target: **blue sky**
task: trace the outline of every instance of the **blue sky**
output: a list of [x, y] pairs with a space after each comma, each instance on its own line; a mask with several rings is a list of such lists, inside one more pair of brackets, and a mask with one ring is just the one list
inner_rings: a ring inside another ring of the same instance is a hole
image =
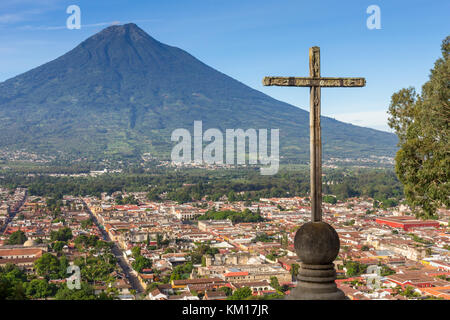
[[[308, 48], [315, 45], [321, 47], [322, 76], [359, 76], [367, 78], [366, 88], [336, 88], [322, 89], [322, 114], [350, 123], [388, 131], [386, 112], [392, 93], [404, 87], [413, 86], [419, 89], [427, 79], [435, 60], [440, 56], [440, 43], [450, 32], [450, 0], [392, 0], [388, 1], [372, 0], [329, 1], [243, 0], [193, 0], [175, 1], [171, 0], [129, 1], [1, 0], [0, 5], [0, 82], [54, 59], [68, 51], [88, 37], [115, 22], [123, 23], [134, 22], [159, 41], [182, 48], [207, 64], [240, 81], [277, 99], [308, 110], [309, 100], [309, 89], [303, 88], [262, 87], [261, 81], [264, 76], [308, 76]], [[70, 30], [65, 27], [68, 15], [65, 8], [74, 4], [81, 8], [81, 30]], [[381, 29], [369, 30], [365, 24], [369, 15], [365, 12], [369, 5], [378, 5], [381, 10]]]

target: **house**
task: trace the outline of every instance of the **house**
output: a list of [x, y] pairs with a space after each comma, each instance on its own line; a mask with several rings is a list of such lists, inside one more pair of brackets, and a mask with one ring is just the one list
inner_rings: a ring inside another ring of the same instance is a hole
[[196, 296], [194, 296], [190, 293], [188, 292], [177, 295], [172, 295], [168, 297], [168, 300], [198, 300], [200, 299]]
[[203, 278], [201, 279], [194, 279], [176, 280], [172, 280], [171, 285], [172, 283], [172, 288], [177, 289], [186, 289], [188, 285], [199, 284], [209, 284], [219, 286], [224, 286], [226, 283], [223, 279], [219, 278]]
[[397, 216], [393, 217], [380, 217], [375, 220], [377, 223], [387, 225], [394, 228], [400, 228], [405, 231], [409, 231], [410, 229], [419, 228], [427, 228], [431, 227], [435, 228], [439, 228], [440, 225], [438, 221], [432, 220], [418, 220], [408, 216]]
[[432, 296], [439, 298], [443, 298], [447, 300], [450, 300], [450, 285], [446, 285], [448, 286], [433, 287], [427, 288], [423, 288], [419, 290], [425, 295]]
[[385, 277], [386, 281], [391, 283], [395, 285], [398, 285], [404, 288], [407, 286], [412, 286], [418, 288], [423, 288], [432, 287], [435, 280], [431, 277], [425, 274], [421, 271], [407, 271], [403, 273], [398, 273]]
[[167, 296], [171, 295], [175, 292], [174, 291], [171, 284], [161, 284], [157, 286], [157, 289], [161, 291], [160, 292]]
[[132, 289], [131, 285], [128, 283], [123, 279], [119, 279], [112, 284], [112, 287], [117, 288], [119, 292], [119, 295], [129, 295], [130, 293], [130, 289]]
[[226, 300], [227, 298], [226, 293], [221, 290], [213, 291], [207, 290], [204, 295], [203, 300]]
[[238, 289], [240, 288], [247, 287], [251, 289], [253, 295], [260, 295], [276, 293], [276, 290], [272, 287], [270, 285], [268, 281], [264, 280], [262, 281], [255, 281], [236, 283], [232, 283], [232, 289]]
[[0, 246], [0, 267], [10, 263], [14, 264], [23, 269], [31, 271], [34, 266], [34, 262], [41, 257], [43, 253], [47, 252], [47, 245], [33, 245], [31, 246], [13, 245]]
[[149, 293], [149, 299], [152, 300], [166, 300], [168, 299], [168, 295], [162, 293], [159, 289], [155, 289]]

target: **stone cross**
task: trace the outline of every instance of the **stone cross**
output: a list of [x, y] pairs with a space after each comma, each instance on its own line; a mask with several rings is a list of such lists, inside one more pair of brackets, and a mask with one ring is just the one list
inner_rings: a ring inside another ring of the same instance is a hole
[[263, 82], [264, 87], [265, 86], [310, 87], [310, 179], [311, 201], [311, 216], [312, 222], [317, 222], [322, 220], [322, 211], [321, 207], [322, 201], [322, 163], [321, 165], [322, 151], [320, 122], [321, 96], [321, 87], [365, 87], [365, 78], [343, 78], [321, 77], [320, 72], [320, 47], [311, 47], [309, 50], [309, 61], [310, 77], [264, 77]]

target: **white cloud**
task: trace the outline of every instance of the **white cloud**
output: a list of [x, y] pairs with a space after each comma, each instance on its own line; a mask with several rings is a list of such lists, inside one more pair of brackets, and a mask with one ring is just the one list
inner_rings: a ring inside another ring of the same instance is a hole
[[387, 111], [381, 110], [379, 111], [365, 111], [345, 113], [333, 114], [328, 116], [343, 122], [349, 123], [360, 126], [367, 127], [379, 130], [385, 131], [392, 132], [388, 125], [388, 116]]
[[5, 24], [19, 22], [25, 20], [25, 15], [20, 13], [18, 14], [4, 14], [0, 15], [0, 22], [1, 24]]
[[[67, 27], [66, 25], [62, 26], [41, 26], [26, 25], [18, 27], [18, 29], [25, 30], [57, 30], [66, 29]], [[88, 24], [81, 24], [81, 28], [85, 28], [94, 27], [104, 26], [117, 25], [121, 23], [120, 21], [112, 21], [110, 22], [103, 22]], [[155, 19], [146, 19], [144, 20], [134, 20], [132, 21], [136, 23], [143, 22], [150, 22], [159, 21]]]
[[35, 9], [29, 9], [18, 12], [10, 13], [5, 13], [0, 15], [0, 24], [11, 24], [19, 22], [24, 21], [30, 20], [33, 16], [39, 15], [47, 11], [46, 10], [46, 9], [41, 8], [37, 8]]

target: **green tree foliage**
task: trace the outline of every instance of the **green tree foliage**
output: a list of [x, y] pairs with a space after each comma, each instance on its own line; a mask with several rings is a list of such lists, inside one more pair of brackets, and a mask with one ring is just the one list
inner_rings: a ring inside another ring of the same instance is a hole
[[410, 286], [406, 286], [406, 287], [404, 290], [402, 289], [398, 287], [394, 288], [396, 293], [406, 297], [409, 298], [415, 298], [420, 297], [420, 293], [416, 292], [414, 288]]
[[93, 225], [93, 220], [90, 218], [82, 221], [81, 222], [81, 226], [83, 229], [87, 229]]
[[176, 266], [173, 270], [171, 275], [170, 280], [177, 280], [184, 279], [188, 279], [193, 269], [193, 265], [192, 262], [188, 262], [181, 265]]
[[412, 233], [408, 234], [411, 236], [413, 241], [427, 245], [431, 245], [434, 243], [430, 241], [422, 238]]
[[393, 94], [389, 110], [389, 126], [394, 129], [399, 139], [399, 150], [395, 158], [397, 175], [404, 186], [405, 195], [408, 202], [416, 211], [416, 215], [425, 218], [434, 216], [437, 208], [443, 205], [449, 208], [450, 202], [449, 194], [450, 168], [449, 146], [450, 92], [450, 35], [442, 42], [442, 57], [437, 60], [431, 72], [429, 81], [424, 84], [420, 95], [411, 87]]
[[66, 244], [66, 242], [62, 241], [57, 241], [52, 244], [52, 249], [56, 252], [61, 252], [63, 248]]
[[[99, 240], [98, 236], [94, 235], [84, 235], [82, 234], [75, 238], [74, 242], [76, 246], [81, 247], [86, 247], [84, 248], [91, 247], [99, 247], [103, 246], [104, 241]], [[111, 245], [107, 244], [106, 246], [107, 248]]]
[[132, 257], [136, 259], [137, 257], [141, 256], [141, 247], [137, 246], [136, 246], [131, 249]]
[[163, 242], [163, 236], [159, 233], [156, 234], [156, 239], [157, 247], [160, 248]]
[[345, 224], [343, 225], [350, 226], [354, 225], [356, 221], [353, 219], [350, 220], [343, 223]]
[[45, 253], [34, 262], [34, 267], [39, 276], [43, 276], [48, 279], [58, 279], [66, 277], [66, 272], [68, 264], [67, 257], [63, 256], [59, 259], [55, 256], [49, 253]]
[[72, 231], [69, 227], [65, 227], [61, 229], [60, 229], [57, 231], [52, 231], [50, 235], [51, 239], [51, 241], [67, 241], [71, 239], [72, 239], [73, 235], [72, 236]]
[[278, 291], [279, 292], [283, 291], [282, 290], [282, 289], [281, 285], [280, 285], [277, 277], [273, 276], [270, 279], [270, 283], [271, 287]]
[[295, 278], [296, 278], [299, 272], [299, 266], [300, 268], [299, 264], [295, 263], [291, 265], [291, 270], [290, 268], [291, 275]]
[[24, 287], [25, 289], [26, 295], [34, 299], [39, 299], [46, 298], [52, 296], [54, 296], [57, 291], [57, 286], [54, 284], [47, 281], [43, 279], [34, 279], [29, 282], [24, 283]]
[[194, 264], [198, 264], [202, 263], [202, 259], [206, 254], [213, 255], [219, 253], [219, 250], [216, 248], [210, 247], [210, 245], [206, 243], [198, 243], [196, 247], [190, 254], [190, 261]]
[[257, 297], [258, 300], [279, 300], [284, 299], [285, 295], [282, 293], [276, 292], [278, 293], [274, 293], [260, 296]]
[[234, 191], [232, 189], [227, 195], [228, 200], [229, 202], [233, 202], [236, 201], [236, 195]]
[[147, 194], [147, 199], [151, 201], [160, 201], [161, 199], [159, 195], [160, 193], [157, 188], [151, 188]]
[[232, 211], [226, 210], [228, 211], [219, 211], [211, 210], [207, 212], [203, 215], [197, 218], [200, 220], [210, 220], [208, 219], [217, 220], [221, 220], [230, 219], [233, 223], [248, 222], [259, 222], [264, 220], [262, 216], [257, 213], [254, 213], [248, 209], [241, 212]]
[[324, 195], [323, 198], [323, 202], [332, 204], [336, 204], [337, 202], [337, 200], [335, 196], [329, 195]]
[[22, 230], [18, 230], [18, 231], [13, 232], [10, 236], [7, 243], [10, 245], [20, 245], [24, 243], [27, 239], [26, 235], [25, 234]]
[[367, 269], [367, 265], [354, 261], [347, 261], [345, 264], [346, 272], [347, 276], [351, 277], [358, 276], [364, 273]]
[[132, 262], [132, 266], [134, 270], [140, 273], [143, 269], [147, 269], [152, 267], [152, 261], [147, 258], [140, 255], [135, 258], [135, 261]]
[[385, 265], [382, 265], [381, 268], [381, 273], [380, 271], [381, 276], [387, 276], [392, 275], [396, 273], [395, 270], [392, 269]]
[[[235, 170], [220, 170], [203, 173], [188, 170], [180, 172], [164, 171], [160, 170], [152, 173], [138, 175], [128, 174], [106, 174], [96, 177], [55, 177], [44, 175], [28, 176], [27, 174], [3, 173], [2, 184], [12, 186], [21, 186], [28, 187], [31, 195], [51, 197], [51, 206], [56, 207], [63, 204], [60, 199], [64, 193], [79, 196], [94, 195], [99, 197], [102, 192], [110, 194], [117, 191], [134, 192], [132, 191], [148, 192], [156, 187], [148, 187], [158, 185], [156, 193], [161, 194], [167, 193], [167, 199], [182, 202], [186, 202], [205, 197], [215, 201], [233, 190], [237, 201], [244, 201], [247, 206], [261, 198], [299, 196], [307, 196], [309, 192], [309, 171], [302, 169], [291, 171], [280, 168], [279, 173], [273, 176], [261, 176], [258, 171], [240, 168]], [[333, 182], [329, 184], [323, 184], [323, 194], [333, 194], [340, 200], [355, 196], [369, 197], [381, 200], [393, 198], [398, 199], [403, 197], [402, 185], [398, 180], [393, 170], [363, 169], [340, 168], [342, 169], [325, 169], [324, 182]]]
[[232, 295], [227, 298], [227, 300], [245, 300], [251, 297], [252, 295], [252, 291], [250, 288], [246, 287], [241, 287], [243, 288], [236, 289]]
[[26, 300], [27, 298], [23, 283], [27, 280], [25, 273], [16, 266], [12, 264], [8, 264], [4, 267], [0, 267], [0, 300]]
[[136, 205], [140, 203], [135, 199], [136, 198], [132, 195], [125, 197], [124, 197], [120, 195], [115, 199], [117, 205], [125, 205], [129, 204]]
[[69, 289], [65, 284], [60, 287], [55, 296], [56, 301], [57, 300], [96, 300], [97, 298], [94, 293], [94, 289], [88, 284], [84, 282], [81, 283], [81, 288], [79, 289]]
[[95, 281], [106, 281], [110, 280], [110, 275], [116, 268], [116, 264], [117, 260], [113, 254], [109, 253], [105, 253], [97, 256], [90, 255], [86, 257], [80, 257], [75, 260], [74, 264], [80, 267], [82, 279], [91, 283]]
[[258, 233], [252, 240], [252, 242], [256, 243], [257, 242], [272, 242], [274, 241], [273, 237], [269, 236], [264, 232], [260, 232], [262, 233]]
[[217, 290], [223, 291], [226, 295], [227, 297], [232, 295], [232, 289], [230, 287], [224, 286], [225, 287], [221, 287]]

